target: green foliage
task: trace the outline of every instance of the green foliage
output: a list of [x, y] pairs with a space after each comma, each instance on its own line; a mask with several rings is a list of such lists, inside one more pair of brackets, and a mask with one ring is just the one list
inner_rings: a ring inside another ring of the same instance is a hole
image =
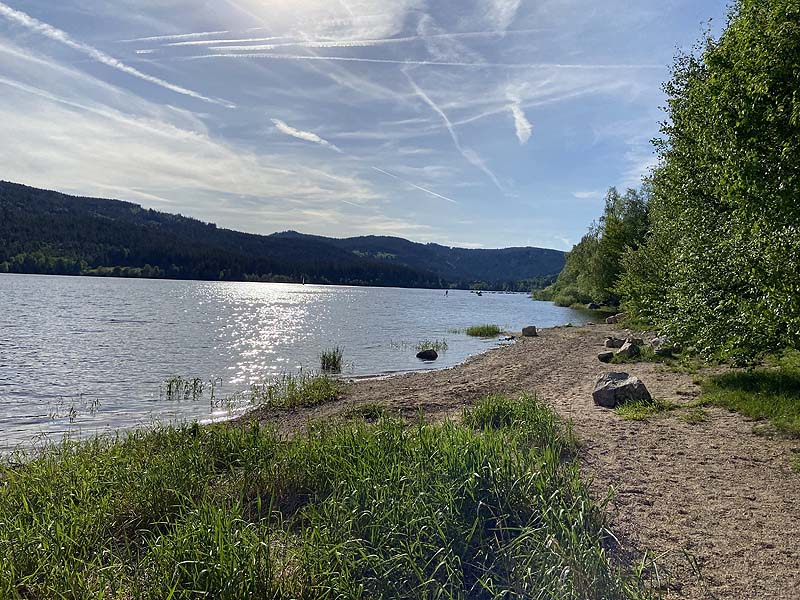
[[0, 598], [224, 598], [438, 598], [461, 599], [540, 598], [601, 600], [643, 598], [639, 580], [621, 574], [610, 562], [603, 514], [580, 479], [568, 432], [546, 406], [526, 396], [517, 402], [494, 397], [465, 412], [466, 425], [418, 423], [412, 426], [382, 417], [375, 426], [359, 422], [309, 427], [307, 433], [286, 440], [256, 426], [241, 428], [230, 426], [164, 428], [123, 438], [57, 446], [24, 463], [0, 468]]
[[322, 352], [320, 358], [321, 368], [323, 372], [330, 373], [340, 373], [342, 369], [343, 352], [339, 346]]
[[469, 336], [476, 337], [496, 337], [501, 331], [499, 326], [491, 324], [482, 325], [472, 326], [465, 329], [464, 333]]
[[698, 404], [720, 406], [739, 412], [751, 418], [769, 420], [778, 432], [800, 438], [800, 352], [790, 352], [781, 358], [775, 367], [728, 373], [710, 378], [702, 383], [702, 395]]
[[629, 250], [637, 248], [644, 238], [648, 227], [648, 216], [647, 209], [649, 189], [645, 187], [640, 191], [629, 188], [623, 196], [614, 188], [610, 188], [606, 196], [604, 212], [598, 225], [593, 226], [568, 255], [565, 267], [554, 284], [533, 295], [536, 299], [550, 300], [561, 306], [599, 302], [618, 304], [617, 282], [622, 271], [622, 258]]
[[751, 358], [762, 352], [800, 344], [800, 202], [800, 69], [800, 7], [795, 0], [740, 0], [732, 8], [726, 30], [718, 41], [707, 39], [694, 54], [681, 56], [675, 61], [672, 80], [666, 84], [669, 120], [662, 127], [664, 137], [657, 145], [661, 161], [652, 178], [653, 193], [650, 208], [651, 231], [645, 246], [626, 256], [620, 289], [626, 294], [626, 307], [652, 321], [677, 340], [694, 344], [706, 354]]

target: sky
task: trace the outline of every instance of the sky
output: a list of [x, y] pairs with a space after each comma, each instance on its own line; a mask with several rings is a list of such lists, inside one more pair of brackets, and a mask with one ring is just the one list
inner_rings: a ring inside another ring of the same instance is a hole
[[568, 250], [602, 212], [604, 192], [611, 186], [636, 187], [655, 160], [650, 140], [658, 134], [665, 101], [661, 88], [677, 50], [689, 50], [708, 27], [716, 34], [725, 26], [726, 0], [255, 0], [0, 0], [0, 179], [81, 195], [116, 198], [254, 233], [292, 230], [330, 236], [391, 235], [461, 247], [536, 246]]

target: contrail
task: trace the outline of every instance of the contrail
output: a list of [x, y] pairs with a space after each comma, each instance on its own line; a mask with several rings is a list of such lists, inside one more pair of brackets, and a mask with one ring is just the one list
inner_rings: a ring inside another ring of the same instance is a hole
[[[544, 29], [527, 29], [505, 32], [498, 30], [467, 32], [457, 32], [387, 38], [349, 39], [339, 40], [328, 39], [308, 40], [296, 40], [275, 44], [238, 46], [224, 46], [233, 50], [265, 51], [285, 47], [330, 48], [365, 47], [384, 45], [400, 44], [431, 39], [455, 39], [462, 38], [503, 36], [509, 34], [524, 34], [544, 31]], [[293, 39], [287, 36], [273, 37], [242, 39], [226, 39], [196, 40], [166, 44], [170, 46], [212, 46], [216, 44], [233, 44], [238, 43], [255, 44], [283, 39]]]
[[230, 108], [236, 108], [233, 104], [204, 96], [199, 93], [144, 73], [87, 44], [75, 40], [63, 31], [36, 19], [23, 12], [15, 10], [0, 1], [0, 15], [30, 30], [67, 46], [88, 56], [97, 61], [110, 67], [173, 92]]
[[141, 42], [166, 41], [188, 39], [194, 39], [203, 37], [225, 35], [232, 32], [223, 29], [222, 31], [216, 31], [202, 32], [178, 34], [144, 37], [122, 40], [118, 43], [132, 43]]
[[457, 201], [445, 196], [410, 182], [403, 179], [398, 176], [380, 168], [373, 166], [372, 165], [372, 169], [385, 175], [393, 178], [405, 184], [429, 194], [455, 204], [459, 204]]
[[467, 161], [485, 173], [492, 181], [501, 192], [505, 193], [505, 190], [493, 172], [488, 167], [482, 158], [473, 150], [462, 146], [458, 135], [451, 121], [444, 112], [416, 83], [406, 71], [402, 71], [418, 96], [432, 109], [440, 116], [446, 127], [451, 137], [456, 148]]
[[601, 70], [665, 69], [663, 65], [649, 64], [585, 64], [563, 63], [485, 63], [442, 61], [430, 61], [383, 59], [358, 57], [305, 55], [250, 53], [219, 53], [177, 57], [173, 60], [197, 60], [221, 58], [274, 59], [279, 60], [355, 62], [415, 66], [488, 68], [531, 69]]

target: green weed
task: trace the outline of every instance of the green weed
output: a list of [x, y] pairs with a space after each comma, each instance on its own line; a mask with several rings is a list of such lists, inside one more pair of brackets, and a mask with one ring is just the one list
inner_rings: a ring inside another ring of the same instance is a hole
[[501, 331], [500, 327], [496, 325], [487, 324], [485, 325], [481, 325], [469, 327], [464, 330], [466, 335], [474, 337], [496, 337]]
[[300, 406], [316, 406], [336, 400], [341, 395], [342, 383], [337, 379], [324, 374], [302, 373], [298, 375], [284, 374], [262, 384], [254, 384], [250, 386], [250, 399], [252, 404], [273, 408], [292, 408]]
[[673, 403], [657, 399], [654, 399], [649, 401], [643, 400], [632, 402], [627, 402], [616, 407], [613, 411], [624, 420], [643, 421], [668, 411], [674, 410], [677, 406]]
[[343, 352], [340, 347], [338, 347], [322, 352], [320, 356], [321, 370], [327, 373], [340, 373], [342, 369]]
[[437, 352], [442, 352], [448, 350], [448, 344], [446, 339], [435, 339], [433, 340], [425, 340], [421, 341], [416, 344], [416, 350], [419, 352], [426, 350], [431, 349]]

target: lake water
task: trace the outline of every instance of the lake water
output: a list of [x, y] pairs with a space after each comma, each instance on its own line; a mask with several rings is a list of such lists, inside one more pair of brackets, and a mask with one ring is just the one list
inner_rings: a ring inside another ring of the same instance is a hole
[[[454, 291], [330, 286], [8, 275], [0, 275], [0, 449], [4, 452], [45, 439], [59, 441], [63, 435], [81, 436], [156, 423], [223, 418], [246, 407], [246, 395], [235, 393], [280, 374], [319, 370], [319, 352], [338, 345], [344, 352], [344, 376], [356, 377], [449, 367], [498, 344], [498, 340], [475, 339], [452, 331], [490, 322], [512, 332], [530, 324], [542, 327], [587, 321], [586, 314], [532, 300], [524, 294], [484, 293], [481, 297], [467, 291]], [[214, 400], [209, 399], [209, 383], [202, 398], [185, 400], [167, 399], [165, 380], [177, 376], [214, 383]], [[444, 338], [449, 346], [435, 363], [425, 363], [415, 358], [418, 341]]]

